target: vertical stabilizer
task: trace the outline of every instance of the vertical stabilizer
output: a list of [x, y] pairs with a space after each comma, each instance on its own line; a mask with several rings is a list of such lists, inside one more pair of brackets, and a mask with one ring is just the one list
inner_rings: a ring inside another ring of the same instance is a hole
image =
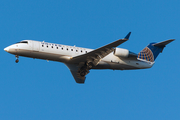
[[147, 61], [154, 62], [157, 57], [159, 54], [160, 53], [161, 53], [166, 45], [175, 40], [173, 39], [169, 39], [171, 40], [167, 40], [159, 43], [151, 43], [141, 51], [138, 55], [138, 59], [146, 60]]

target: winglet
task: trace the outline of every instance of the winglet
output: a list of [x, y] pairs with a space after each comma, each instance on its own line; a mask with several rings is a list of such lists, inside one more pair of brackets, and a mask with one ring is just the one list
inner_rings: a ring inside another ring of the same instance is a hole
[[129, 39], [129, 38], [131, 34], [131, 32], [129, 32], [125, 37], [124, 39]]

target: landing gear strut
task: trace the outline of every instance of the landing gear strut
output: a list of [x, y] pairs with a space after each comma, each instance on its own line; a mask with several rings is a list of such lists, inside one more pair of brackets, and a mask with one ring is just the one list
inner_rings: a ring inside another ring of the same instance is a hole
[[85, 77], [90, 71], [88, 70], [90, 70], [87, 65], [85, 65], [80, 68], [78, 73], [81, 77]]
[[15, 62], [18, 63], [19, 61], [18, 57], [19, 59], [19, 56], [17, 55], [15, 55], [16, 59]]

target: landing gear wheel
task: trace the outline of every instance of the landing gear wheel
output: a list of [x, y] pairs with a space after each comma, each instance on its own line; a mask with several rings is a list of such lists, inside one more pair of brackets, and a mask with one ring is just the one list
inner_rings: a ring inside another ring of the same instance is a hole
[[90, 63], [87, 63], [88, 68], [92, 68], [93, 67], [93, 63], [92, 62], [88, 62]]
[[18, 57], [19, 59], [19, 56], [17, 55], [15, 55], [16, 59], [15, 62], [18, 63], [19, 61]]
[[19, 61], [19, 59], [16, 59], [15, 62], [18, 63]]
[[18, 57], [19, 59], [19, 56], [17, 55], [15, 55], [16, 59], [15, 62], [18, 63], [19, 61]]
[[87, 72], [83, 71], [79, 74], [83, 77], [87, 74], [85, 73]]
[[79, 67], [78, 74], [80, 77], [84, 77], [88, 74], [90, 69], [88, 67], [86, 63], [85, 65], [80, 68]]

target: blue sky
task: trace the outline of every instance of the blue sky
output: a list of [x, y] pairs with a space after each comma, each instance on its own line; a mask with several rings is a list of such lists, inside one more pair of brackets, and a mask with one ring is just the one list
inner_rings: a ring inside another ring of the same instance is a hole
[[[80, 0], [68, 0], [64, 1], [60, 0], [33, 0], [29, 1], [19, 0], [15, 1], [11, 0], [6, 0], [0, 1], [0, 38], [1, 42], [0, 47], [1, 60], [0, 65], [1, 65], [0, 72], [1, 77], [0, 82], [0, 119], [3, 120], [33, 120], [37, 120], [41, 119], [48, 120], [56, 119], [75, 120], [84, 119], [88, 120], [101, 119], [109, 120], [116, 119], [130, 120], [134, 119], [143, 120], [157, 120], [161, 119], [166, 120], [176, 120], [180, 119], [180, 76], [179, 71], [180, 65], [179, 61], [180, 57], [179, 43], [180, 35], [180, 9], [178, 0], [125, 0], [113, 0], [109, 1], [97, 0], [86, 1]], [[125, 36], [130, 30], [132, 33], [130, 40], [119, 47], [126, 48], [137, 53], [151, 42], [158, 42], [173, 38], [177, 40], [170, 44], [164, 49], [163, 54], [159, 55], [154, 66], [150, 69], [142, 70], [118, 71], [108, 70], [92, 70], [87, 76], [86, 83], [82, 85], [75, 82], [69, 70], [64, 64], [56, 62], [20, 57], [20, 61], [17, 65], [15, 62], [15, 56], [8, 53], [3, 50], [7, 46], [25, 39], [29, 39], [69, 45], [75, 45], [80, 47], [97, 48], [114, 41]]]

